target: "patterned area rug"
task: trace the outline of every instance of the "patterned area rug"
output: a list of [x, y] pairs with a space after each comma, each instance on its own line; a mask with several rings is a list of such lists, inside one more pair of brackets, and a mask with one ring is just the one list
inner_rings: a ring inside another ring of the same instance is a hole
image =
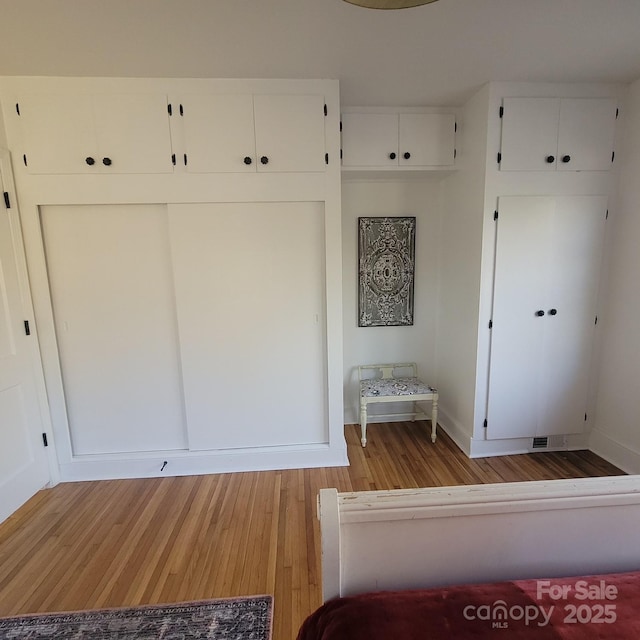
[[150, 640], [155, 639], [206, 640], [269, 640], [271, 636], [273, 597], [268, 595], [161, 605], [50, 614], [38, 614], [7, 618], [0, 618], [0, 639], [5, 640], [40, 640], [44, 639], [103, 640]]

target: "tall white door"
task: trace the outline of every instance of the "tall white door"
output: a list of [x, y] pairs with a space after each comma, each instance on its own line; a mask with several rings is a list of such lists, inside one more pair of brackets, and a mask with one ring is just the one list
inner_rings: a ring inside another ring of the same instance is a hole
[[[3, 197], [0, 206], [0, 522], [49, 482], [49, 468], [42, 435], [44, 431], [40, 411], [36, 376], [41, 375], [34, 360], [34, 335], [27, 335], [25, 324], [25, 309], [29, 294], [26, 281], [26, 267], [22, 250], [19, 221], [15, 198], [9, 193], [9, 209]], [[9, 172], [8, 154], [4, 151], [0, 156], [0, 187], [4, 193], [12, 182]]]
[[45, 206], [41, 208], [41, 218], [56, 331], [73, 455], [84, 455], [186, 449], [186, 435], [176, 327], [175, 305], [167, 229], [167, 214], [165, 205], [122, 205]]
[[497, 236], [487, 435], [491, 439], [578, 433], [584, 428], [600, 266], [606, 210], [606, 198], [597, 196], [566, 197], [508, 197], [500, 199]]

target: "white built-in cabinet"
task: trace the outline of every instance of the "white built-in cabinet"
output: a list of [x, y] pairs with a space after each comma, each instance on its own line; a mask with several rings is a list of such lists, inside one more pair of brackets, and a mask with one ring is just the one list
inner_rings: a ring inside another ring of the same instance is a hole
[[8, 144], [13, 153], [38, 315], [38, 328], [62, 479], [127, 477], [346, 464], [342, 403], [341, 243], [338, 82], [329, 80], [240, 80], [28, 78], [0, 78], [0, 97]]
[[454, 165], [456, 124], [454, 113], [440, 113], [360, 111], [355, 110], [342, 110], [342, 169], [419, 169], [450, 168]]
[[575, 434], [584, 431], [587, 410], [592, 348], [596, 319], [596, 308], [607, 207], [606, 196], [515, 196], [499, 198], [496, 248], [487, 426], [487, 438], [493, 439]]
[[65, 93], [61, 94], [28, 94], [20, 96], [15, 105], [19, 125], [22, 132], [22, 144], [18, 153], [30, 174], [78, 174], [169, 173], [173, 171], [170, 129], [166, 94], [87, 94]]
[[502, 119], [502, 138], [499, 159], [500, 169], [504, 171], [604, 171], [610, 169], [613, 160], [615, 123], [617, 115], [616, 101], [611, 98], [515, 98], [504, 98], [501, 111]]
[[[324, 171], [327, 162], [325, 146], [325, 103], [322, 95], [228, 94], [181, 95], [177, 108], [184, 131], [184, 153], [181, 159], [189, 173], [223, 172], [291, 172]], [[176, 107], [172, 107], [172, 113], [176, 114]]]

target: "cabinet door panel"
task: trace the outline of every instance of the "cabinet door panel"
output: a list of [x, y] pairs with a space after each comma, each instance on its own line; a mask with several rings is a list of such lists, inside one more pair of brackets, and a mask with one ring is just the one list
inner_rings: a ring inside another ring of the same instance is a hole
[[[193, 173], [235, 172], [248, 172], [252, 173], [256, 171], [255, 138], [253, 108], [253, 96], [249, 94], [189, 95], [181, 97], [184, 112], [183, 123], [186, 153], [188, 158], [187, 171]], [[250, 158], [251, 164], [244, 163], [244, 158]]]
[[[504, 114], [502, 119], [501, 170], [513, 170], [530, 171], [555, 169], [556, 163], [560, 101], [555, 98], [505, 98], [503, 102]], [[546, 161], [550, 156], [554, 158], [553, 162]]]
[[[258, 171], [275, 172], [291, 172], [324, 171], [326, 166], [325, 159], [325, 131], [324, 98], [318, 95], [254, 95], [254, 108], [257, 166]], [[268, 164], [261, 163], [262, 157], [268, 158]]]
[[94, 173], [99, 169], [99, 165], [88, 166], [85, 160], [88, 156], [96, 159], [99, 153], [95, 130], [91, 95], [30, 95], [20, 99], [19, 104], [21, 125], [28, 172], [36, 174]]
[[[351, 113], [342, 114], [342, 146], [343, 152], [342, 165], [346, 167], [398, 167], [398, 147], [399, 123], [397, 114]], [[395, 154], [394, 158], [390, 158], [390, 154]]]
[[324, 217], [321, 203], [278, 203], [170, 205], [170, 231], [175, 280], [181, 354], [190, 450], [200, 450], [328, 443], [326, 396], [326, 374], [324, 292]]
[[547, 309], [547, 283], [549, 279], [550, 257], [549, 236], [553, 211], [553, 199], [537, 197], [509, 197], [500, 199], [497, 238], [488, 412], [488, 439], [527, 437], [536, 435], [540, 400], [539, 392], [544, 358], [541, 348], [545, 327], [545, 316], [539, 318], [535, 311]]
[[[171, 141], [167, 108], [167, 99], [165, 95], [145, 94], [110, 94], [94, 96], [94, 109], [99, 147], [99, 157], [95, 160], [106, 173], [169, 173], [173, 172]], [[112, 162], [107, 166], [102, 163], [106, 157]]]
[[[455, 130], [455, 116], [451, 114], [399, 114], [399, 166], [445, 166], [454, 164]], [[404, 159], [405, 152], [410, 153], [410, 158]]]
[[[616, 116], [616, 104], [614, 99], [563, 99], [561, 103], [558, 145], [558, 169], [570, 171], [585, 170], [607, 170], [611, 168]], [[565, 155], [571, 158], [569, 162], [560, 161]]]
[[178, 357], [176, 321], [167, 232], [166, 207], [158, 205], [102, 205], [98, 206], [48, 206], [42, 208], [42, 222], [55, 324], [73, 452], [77, 455], [169, 450], [187, 448]]
[[[544, 363], [540, 399], [541, 417], [537, 435], [580, 433], [584, 430], [587, 401], [599, 279], [605, 223], [606, 197], [557, 197], [550, 238], [552, 273], [548, 288], [548, 307], [545, 319], [546, 330], [542, 350], [546, 355]], [[555, 315], [548, 314], [550, 309], [558, 311]]]

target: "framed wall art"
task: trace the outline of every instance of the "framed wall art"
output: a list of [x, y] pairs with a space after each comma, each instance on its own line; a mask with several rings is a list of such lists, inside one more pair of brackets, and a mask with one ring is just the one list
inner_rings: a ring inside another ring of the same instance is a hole
[[413, 326], [416, 217], [358, 217], [358, 255], [359, 269], [358, 292], [358, 327], [386, 326]]

